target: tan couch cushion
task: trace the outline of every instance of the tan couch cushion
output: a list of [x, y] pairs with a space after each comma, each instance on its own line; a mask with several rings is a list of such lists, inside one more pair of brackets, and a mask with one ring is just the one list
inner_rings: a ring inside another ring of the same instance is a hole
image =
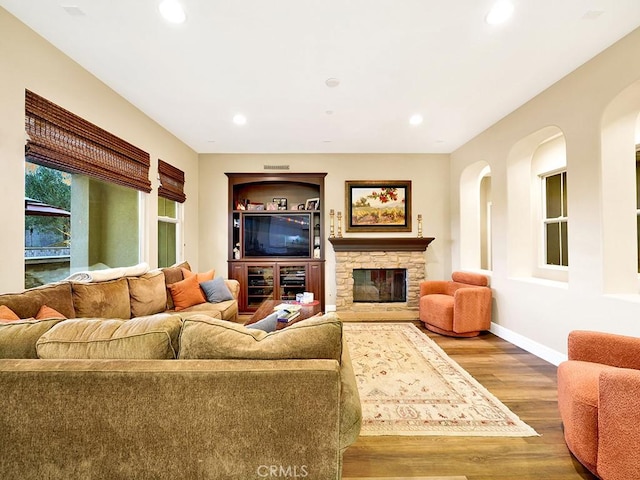
[[38, 357], [46, 359], [168, 359], [175, 358], [175, 350], [171, 342], [176, 343], [181, 324], [181, 317], [173, 315], [157, 315], [124, 321], [119, 319], [77, 319], [63, 321], [41, 336], [36, 345]]
[[340, 362], [342, 351], [342, 325], [335, 314], [328, 314], [322, 317], [316, 317], [298, 322], [290, 327], [270, 333], [253, 329], [248, 329], [242, 325], [222, 320], [212, 319], [198, 315], [185, 319], [180, 337], [179, 359], [334, 359]]
[[40, 308], [44, 305], [49, 306], [68, 318], [74, 318], [75, 316], [71, 286], [70, 282], [59, 282], [61, 283], [48, 284], [41, 287], [37, 287], [21, 293], [9, 293], [0, 295], [0, 305], [5, 305], [18, 315], [20, 319], [35, 318]]
[[29, 319], [0, 324], [0, 358], [37, 358], [36, 343], [41, 336], [55, 325], [65, 320], [62, 319], [55, 319], [38, 321], [34, 319]]
[[72, 283], [73, 297], [73, 301], [77, 318], [92, 318], [129, 319], [131, 315], [130, 299], [129, 294], [128, 282], [126, 278], [121, 278], [116, 280], [93, 283]]
[[151, 315], [165, 311], [166, 307], [166, 290], [164, 273], [157, 271], [137, 277], [127, 277], [130, 299], [131, 318], [143, 316]]

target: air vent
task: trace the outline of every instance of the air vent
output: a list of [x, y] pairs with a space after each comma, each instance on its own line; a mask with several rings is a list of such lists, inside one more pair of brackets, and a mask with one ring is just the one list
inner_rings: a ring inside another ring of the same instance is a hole
[[264, 170], [288, 170], [290, 169], [290, 165], [263, 165]]

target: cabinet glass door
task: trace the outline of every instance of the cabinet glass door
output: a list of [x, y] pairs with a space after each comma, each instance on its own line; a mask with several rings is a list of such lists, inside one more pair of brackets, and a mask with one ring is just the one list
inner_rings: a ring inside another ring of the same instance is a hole
[[279, 292], [281, 300], [295, 301], [297, 293], [302, 293], [305, 291], [306, 277], [306, 269], [304, 265], [291, 265], [293, 266], [279, 265]]
[[247, 306], [251, 308], [256, 307], [256, 308], [266, 299], [273, 298], [274, 288], [274, 266], [247, 266], [247, 283], [248, 287], [247, 298]]

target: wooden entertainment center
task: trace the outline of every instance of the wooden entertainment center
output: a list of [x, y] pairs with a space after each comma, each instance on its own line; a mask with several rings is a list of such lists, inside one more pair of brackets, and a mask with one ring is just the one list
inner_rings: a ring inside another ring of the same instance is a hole
[[229, 225], [228, 250], [229, 278], [238, 280], [240, 284], [239, 309], [241, 313], [254, 313], [265, 299], [295, 301], [296, 293], [311, 292], [320, 303], [320, 309], [324, 311], [324, 270], [325, 258], [323, 209], [324, 205], [324, 179], [327, 173], [226, 173], [229, 180]]

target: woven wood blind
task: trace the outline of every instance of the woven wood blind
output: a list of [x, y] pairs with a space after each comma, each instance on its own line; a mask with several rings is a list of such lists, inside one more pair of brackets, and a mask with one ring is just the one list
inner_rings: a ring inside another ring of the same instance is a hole
[[148, 193], [152, 190], [149, 178], [150, 159], [149, 154], [93, 124], [34, 93], [27, 90], [25, 100], [25, 128], [29, 137], [25, 150], [26, 159], [30, 162], [71, 173], [83, 174], [106, 181], [137, 189]]
[[181, 203], [185, 202], [186, 198], [184, 191], [185, 176], [183, 171], [161, 160], [158, 160], [158, 171], [161, 185], [158, 190], [158, 196]]

